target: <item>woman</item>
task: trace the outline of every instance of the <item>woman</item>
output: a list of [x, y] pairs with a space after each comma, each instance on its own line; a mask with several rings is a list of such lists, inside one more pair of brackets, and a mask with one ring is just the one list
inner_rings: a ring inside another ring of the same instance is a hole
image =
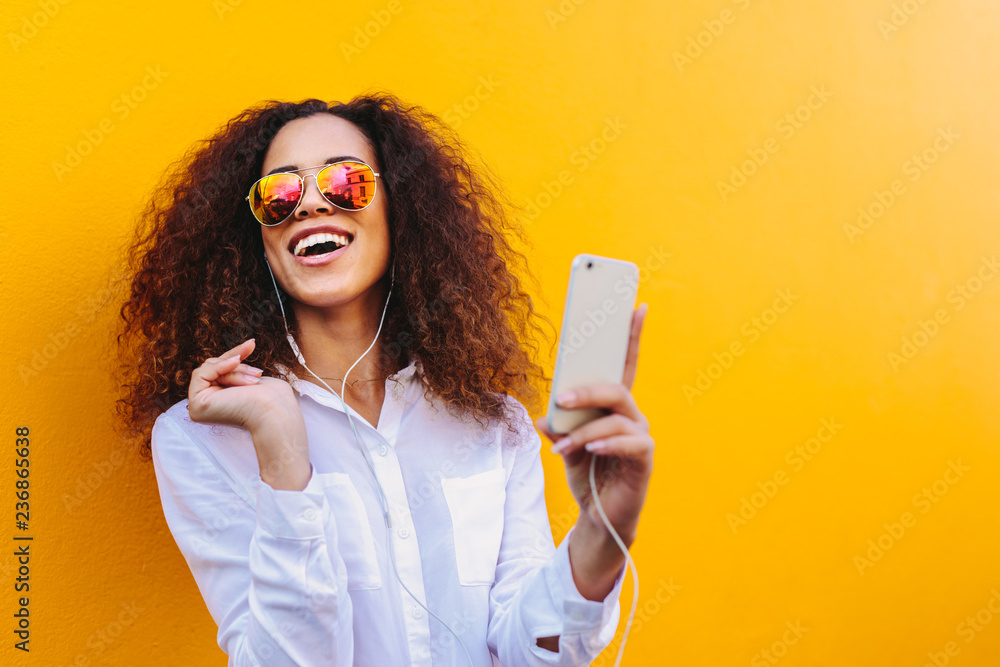
[[491, 665], [574, 665], [589, 663], [615, 634], [624, 557], [593, 506], [588, 477], [590, 458], [598, 455], [601, 504], [625, 544], [631, 544], [651, 473], [653, 441], [630, 392], [644, 310], [636, 311], [624, 383], [583, 388], [565, 407], [604, 407], [613, 413], [576, 429], [553, 448], [562, 455], [581, 516], [557, 549], [552, 541], [544, 500], [540, 442], [523, 402], [536, 404], [535, 384], [549, 381], [517, 334], [541, 329], [514, 270], [525, 263], [506, 238], [513, 228], [495, 182], [471, 167], [455, 137], [436, 118], [389, 95], [369, 95], [344, 104], [270, 102], [241, 113], [168, 178], [143, 215], [149, 224], [133, 246], [132, 294], [122, 309], [123, 415], [154, 464], [165, 517], [219, 629], [218, 641], [232, 665]]

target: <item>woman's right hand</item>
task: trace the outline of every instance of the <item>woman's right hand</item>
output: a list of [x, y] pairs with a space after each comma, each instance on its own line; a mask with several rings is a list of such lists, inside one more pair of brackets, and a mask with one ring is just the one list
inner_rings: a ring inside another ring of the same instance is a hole
[[254, 349], [255, 341], [251, 338], [217, 357], [210, 358], [193, 371], [188, 393], [188, 408], [191, 419], [196, 422], [222, 424], [243, 427], [251, 433], [259, 462], [261, 478], [275, 489], [302, 490], [311, 476], [305, 427], [301, 411], [291, 386], [279, 378], [261, 377], [262, 371], [242, 362]]

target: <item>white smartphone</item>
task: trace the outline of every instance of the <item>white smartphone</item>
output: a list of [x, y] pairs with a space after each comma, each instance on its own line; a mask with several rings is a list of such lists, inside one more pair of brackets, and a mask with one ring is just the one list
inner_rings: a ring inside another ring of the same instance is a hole
[[548, 429], [553, 433], [564, 434], [587, 422], [607, 414], [607, 410], [589, 409], [563, 409], [555, 406], [555, 396], [589, 384], [622, 381], [626, 359], [637, 292], [639, 271], [635, 263], [589, 254], [580, 254], [575, 257], [572, 264], [547, 415]]

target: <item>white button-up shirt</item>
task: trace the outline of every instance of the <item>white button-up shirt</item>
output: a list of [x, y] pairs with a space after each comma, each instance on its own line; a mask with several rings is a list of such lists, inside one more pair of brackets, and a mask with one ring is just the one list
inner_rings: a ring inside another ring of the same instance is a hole
[[[261, 480], [253, 441], [246, 429], [191, 422], [185, 398], [157, 418], [152, 433], [153, 461], [165, 518], [218, 627], [218, 642], [232, 666], [353, 665], [383, 667], [469, 664], [461, 645], [398, 584], [389, 556], [390, 543], [404, 585], [460, 636], [476, 665], [587, 665], [613, 638], [619, 618], [619, 596], [624, 569], [604, 602], [585, 600], [575, 586], [568, 556], [569, 535], [555, 548], [544, 502], [540, 439], [522, 403], [507, 396], [521, 417], [515, 434], [498, 421], [483, 431], [471, 416], [458, 417], [438, 400], [428, 403], [418, 377], [418, 361], [388, 378], [377, 429], [348, 407], [387, 498], [390, 514], [388, 531], [373, 477], [360, 452], [339, 398], [285, 370], [285, 379], [295, 388], [307, 431], [313, 473], [303, 491], [276, 490]], [[559, 653], [536, 646], [536, 638], [559, 635]]]

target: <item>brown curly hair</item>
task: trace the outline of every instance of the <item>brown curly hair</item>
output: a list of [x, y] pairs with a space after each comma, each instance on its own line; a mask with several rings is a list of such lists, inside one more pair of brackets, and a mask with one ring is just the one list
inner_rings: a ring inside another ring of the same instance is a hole
[[[509, 200], [488, 168], [474, 168], [464, 144], [439, 118], [417, 106], [408, 107], [391, 94], [377, 92], [356, 97], [348, 103], [266, 101], [237, 115], [215, 134], [170, 166], [139, 216], [138, 228], [124, 255], [124, 288], [117, 339], [119, 364], [115, 380], [122, 391], [116, 405], [125, 438], [134, 441], [142, 458], [149, 460], [152, 422], [168, 407], [186, 398], [192, 370], [253, 335], [257, 347], [248, 362], [278, 377], [278, 364], [299, 369], [286, 341], [277, 298], [267, 271], [260, 229], [243, 197], [259, 176], [264, 156], [276, 132], [288, 121], [322, 112], [355, 123], [372, 145], [383, 176], [396, 281], [382, 330], [383, 350], [378, 368], [401, 368], [414, 359], [422, 364], [421, 384], [453, 410], [469, 412], [484, 428], [491, 420], [503, 420], [511, 430], [517, 417], [505, 395], [516, 397], [530, 409], [538, 408], [539, 388], [551, 380], [536, 361], [542, 321], [552, 323], [536, 312], [521, 283], [532, 278], [525, 256], [514, 247], [525, 242]], [[296, 331], [292, 309], [285, 305], [291, 330]]]

